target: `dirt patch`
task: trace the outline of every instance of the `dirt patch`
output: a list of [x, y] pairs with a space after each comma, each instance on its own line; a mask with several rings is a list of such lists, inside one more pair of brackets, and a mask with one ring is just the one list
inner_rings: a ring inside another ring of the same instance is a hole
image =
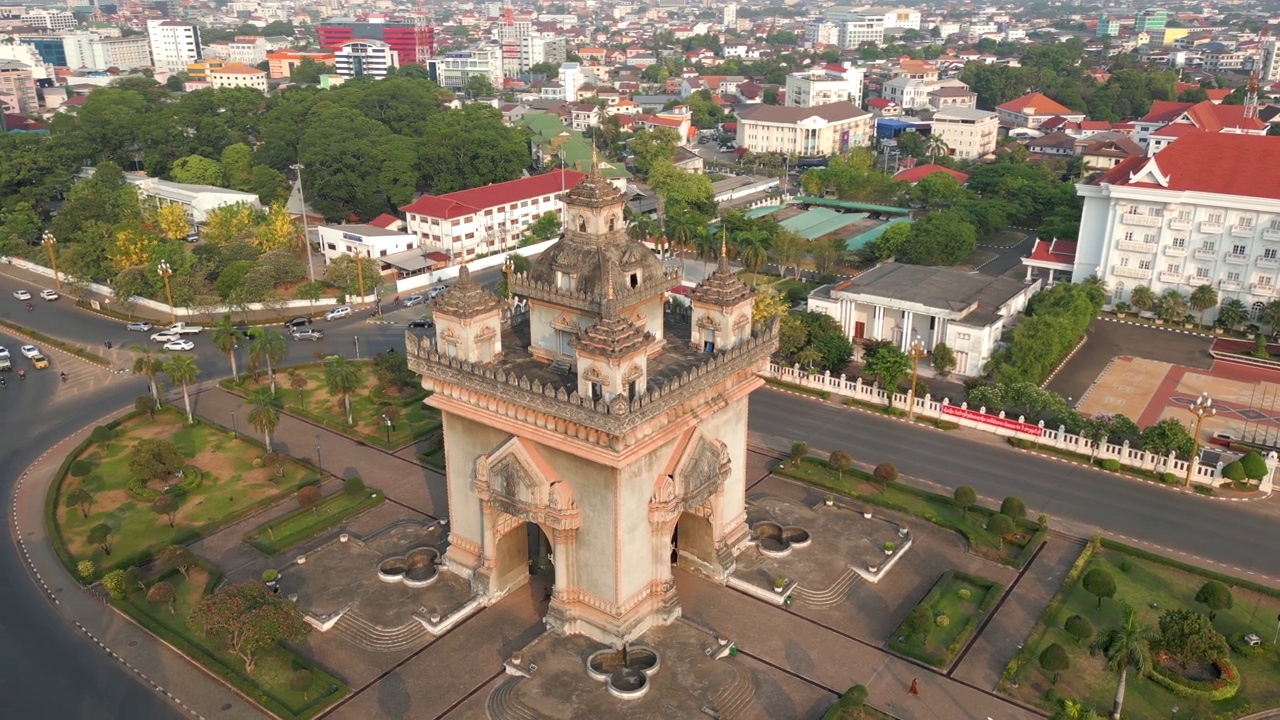
[[1212, 682], [1218, 680], [1221, 676], [1220, 670], [1215, 663], [1207, 662], [1188, 662], [1184, 664], [1171, 656], [1162, 653], [1158, 659], [1162, 666], [1186, 680], [1196, 682]]

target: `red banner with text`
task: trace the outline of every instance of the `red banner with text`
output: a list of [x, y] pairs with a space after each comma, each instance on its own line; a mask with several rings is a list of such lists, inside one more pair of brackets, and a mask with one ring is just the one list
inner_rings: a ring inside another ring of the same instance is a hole
[[1043, 435], [1043, 429], [1036, 425], [1018, 421], [1014, 419], [1003, 418], [956, 406], [948, 405], [943, 405], [941, 409], [943, 414], [946, 415], [1039, 437]]

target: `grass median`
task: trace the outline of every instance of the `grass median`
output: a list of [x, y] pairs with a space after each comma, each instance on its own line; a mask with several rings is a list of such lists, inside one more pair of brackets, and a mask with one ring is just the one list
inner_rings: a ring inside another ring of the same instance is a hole
[[351, 493], [344, 490], [323, 498], [313, 506], [302, 508], [268, 523], [252, 531], [244, 537], [245, 542], [266, 555], [274, 555], [336, 526], [347, 519], [379, 504], [385, 500], [384, 494], [361, 489], [359, 493]]

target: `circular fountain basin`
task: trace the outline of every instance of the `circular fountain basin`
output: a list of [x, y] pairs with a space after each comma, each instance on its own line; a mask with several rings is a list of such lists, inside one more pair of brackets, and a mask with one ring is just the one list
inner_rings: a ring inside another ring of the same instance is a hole
[[649, 688], [649, 677], [645, 672], [631, 667], [619, 668], [609, 675], [606, 681], [606, 687], [609, 693], [615, 697], [626, 700], [632, 700], [641, 698], [646, 694]]
[[404, 557], [393, 557], [385, 560], [380, 563], [378, 569], [378, 576], [381, 581], [392, 583], [401, 582], [405, 573], [408, 569], [408, 560]]
[[407, 569], [403, 576], [402, 580], [406, 586], [415, 588], [428, 586], [438, 578], [437, 561], [439, 557], [438, 551], [433, 548], [419, 548], [409, 552], [406, 557], [408, 565]]
[[805, 529], [799, 526], [787, 526], [782, 529], [782, 539], [786, 542], [793, 548], [801, 548], [809, 545], [811, 541], [810, 533]]
[[784, 557], [790, 553], [791, 547], [783, 535], [783, 529], [780, 524], [770, 521], [764, 521], [754, 525], [753, 530], [757, 537], [757, 545], [761, 554], [772, 557]]
[[654, 648], [646, 646], [629, 646], [626, 650], [625, 664], [622, 650], [609, 648], [594, 652], [587, 658], [586, 667], [589, 677], [598, 681], [607, 682], [617, 670], [636, 670], [648, 676], [652, 675], [660, 668], [660, 657]]

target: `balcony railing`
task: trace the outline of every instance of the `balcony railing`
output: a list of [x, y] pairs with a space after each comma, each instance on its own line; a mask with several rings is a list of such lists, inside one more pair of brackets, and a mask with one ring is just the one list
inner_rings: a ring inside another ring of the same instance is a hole
[[1199, 226], [1199, 231], [1208, 234], [1221, 234], [1224, 230], [1224, 225], [1219, 222], [1202, 221]]
[[1174, 217], [1169, 220], [1169, 228], [1175, 230], [1188, 230], [1191, 228], [1192, 224], [1191, 220], [1187, 219], [1181, 219]]
[[1246, 226], [1234, 225], [1231, 229], [1231, 235], [1239, 237], [1253, 237], [1255, 233], [1255, 228], [1252, 226]]
[[1275, 285], [1266, 285], [1258, 283], [1254, 283], [1251, 287], [1252, 294], [1259, 295], [1270, 296], [1275, 293]]
[[1217, 251], [1214, 249], [1198, 248], [1193, 251], [1194, 258], [1202, 260], [1215, 260], [1217, 257]]
[[1247, 264], [1249, 260], [1249, 256], [1246, 254], [1228, 253], [1224, 258], [1227, 263], [1236, 265]]
[[1168, 245], [1163, 248], [1164, 255], [1171, 257], [1185, 257], [1187, 254], [1187, 248], [1184, 246], [1176, 246]]
[[1157, 249], [1157, 244], [1138, 241], [1130, 241], [1122, 240], [1118, 242], [1118, 249], [1126, 251], [1132, 251], [1146, 253], [1155, 253]]
[[1149, 227], [1159, 227], [1162, 217], [1129, 213], [1125, 213], [1121, 217], [1122, 224]]
[[1173, 272], [1163, 271], [1159, 273], [1159, 279], [1162, 283], [1173, 284], [1180, 284], [1184, 282], [1184, 275], [1180, 272]]
[[1220, 289], [1224, 291], [1233, 292], [1241, 290], [1241, 283], [1238, 281], [1224, 280], [1220, 282]]
[[1113, 266], [1113, 274], [1117, 276], [1137, 279], [1148, 280], [1152, 277], [1152, 270], [1134, 267], [1118, 266]]
[[1262, 230], [1262, 239], [1268, 241], [1280, 241], [1280, 228], [1267, 228]]
[[1280, 267], [1280, 258], [1274, 257], [1268, 257], [1264, 255], [1261, 255], [1256, 258], [1255, 263], [1258, 268], [1275, 268]]

